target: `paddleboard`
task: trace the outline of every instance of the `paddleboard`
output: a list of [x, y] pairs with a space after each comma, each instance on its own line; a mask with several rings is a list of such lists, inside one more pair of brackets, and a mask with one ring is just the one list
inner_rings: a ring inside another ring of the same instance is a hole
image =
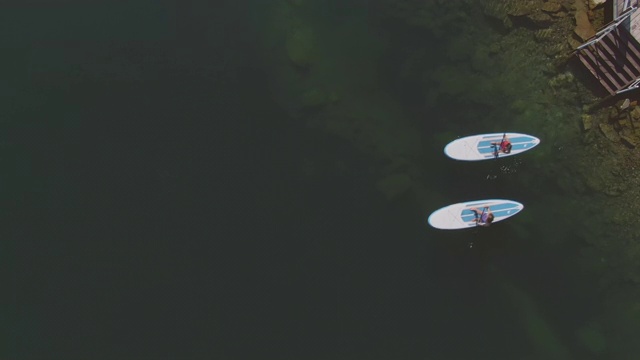
[[523, 204], [512, 200], [496, 199], [482, 200], [472, 201], [450, 205], [437, 210], [430, 215], [428, 219], [428, 223], [435, 228], [448, 230], [469, 228], [478, 226], [474, 223], [475, 215], [471, 208], [475, 208], [481, 211], [483, 207], [488, 206], [494, 216], [493, 224], [508, 218], [517, 214], [524, 208]]
[[[445, 154], [453, 159], [467, 161], [475, 161], [495, 159], [496, 146], [490, 143], [501, 143], [504, 133], [495, 133], [493, 134], [486, 134], [467, 136], [453, 141], [446, 145], [444, 149]], [[502, 153], [498, 153], [498, 158], [515, 155], [531, 149], [539, 144], [540, 140], [534, 136], [518, 133], [505, 133], [512, 145], [512, 151], [508, 154]]]

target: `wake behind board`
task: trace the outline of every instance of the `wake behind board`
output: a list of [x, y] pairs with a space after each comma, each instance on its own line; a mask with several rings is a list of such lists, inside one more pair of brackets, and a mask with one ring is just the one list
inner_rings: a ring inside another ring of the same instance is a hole
[[524, 208], [523, 204], [512, 200], [494, 199], [472, 201], [450, 205], [437, 210], [430, 215], [428, 219], [428, 223], [435, 228], [447, 230], [463, 229], [477, 226], [474, 220], [475, 216], [474, 212], [469, 209], [475, 208], [481, 211], [483, 207], [488, 206], [494, 216], [492, 224], [501, 221], [517, 214]]
[[503, 135], [506, 135], [512, 145], [512, 151], [508, 154], [502, 153], [498, 153], [497, 158], [515, 155], [531, 149], [540, 143], [539, 139], [533, 136], [519, 133], [495, 133], [491, 134], [485, 134], [468, 136], [453, 141], [446, 145], [444, 149], [445, 154], [453, 159], [467, 161], [476, 161], [494, 159], [496, 158], [496, 146], [490, 143], [499, 143], [503, 140]]

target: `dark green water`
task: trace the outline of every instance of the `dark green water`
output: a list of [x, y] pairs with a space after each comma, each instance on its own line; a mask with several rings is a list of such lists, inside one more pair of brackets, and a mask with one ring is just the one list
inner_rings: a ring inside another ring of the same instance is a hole
[[[343, 60], [322, 70], [356, 78], [373, 68], [377, 74], [375, 86], [399, 107], [422, 149], [401, 155], [410, 160], [424, 191], [420, 198], [411, 191], [391, 202], [375, 186], [391, 160], [331, 132], [308, 126], [305, 117], [293, 117], [263, 43], [271, 7], [267, 4], [135, 1], [130, 4], [25, 6], [4, 9], [3, 18], [2, 153], [3, 261], [10, 276], [3, 358], [14, 359], [367, 359], [576, 359], [591, 355], [575, 341], [575, 332], [600, 310], [591, 279], [570, 268], [576, 250], [565, 220], [534, 214], [567, 201], [563, 192], [536, 172], [542, 167], [540, 158], [525, 159], [522, 163], [462, 164], [445, 159], [440, 151], [447, 137], [513, 126], [508, 117], [476, 118], [472, 114], [505, 112], [451, 96], [425, 107], [425, 85], [397, 71], [413, 48], [431, 40], [435, 55], [448, 39], [410, 31], [393, 21], [367, 22], [367, 33], [357, 27], [342, 46]], [[514, 198], [531, 207], [530, 214], [482, 231], [442, 232], [426, 227], [426, 215], [447, 203], [486, 197]], [[341, 32], [350, 23], [380, 11], [376, 4], [361, 1], [331, 2], [311, 6], [315, 26]], [[378, 36], [390, 39], [388, 49], [366, 66], [350, 51], [354, 37], [366, 45]], [[342, 94], [342, 103], [372, 103], [380, 97], [360, 95], [373, 85], [353, 82], [341, 89], [359, 88], [359, 96]], [[420, 58], [435, 67], [451, 60], [433, 55]], [[500, 170], [501, 165], [518, 169], [511, 174]], [[540, 146], [543, 153], [549, 153], [552, 142]], [[523, 132], [536, 130], [534, 125], [524, 125]], [[563, 239], [557, 247], [551, 233]], [[544, 205], [534, 205], [545, 194]]]

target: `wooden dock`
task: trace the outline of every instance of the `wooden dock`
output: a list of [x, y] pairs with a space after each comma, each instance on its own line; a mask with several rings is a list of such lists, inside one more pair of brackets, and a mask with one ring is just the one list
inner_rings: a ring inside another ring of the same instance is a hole
[[625, 89], [636, 81], [640, 76], [640, 45], [630, 34], [624, 27], [620, 27], [608, 33], [608, 34], [601, 39], [593, 44], [584, 48], [577, 53], [578, 57], [583, 64], [600, 82], [607, 91], [612, 95], [620, 91]]
[[576, 55], [582, 63], [600, 83], [609, 94], [613, 95], [637, 88], [640, 83], [640, 9], [638, 9], [638, 0], [613, 0], [613, 21], [604, 27], [592, 38], [576, 50]]

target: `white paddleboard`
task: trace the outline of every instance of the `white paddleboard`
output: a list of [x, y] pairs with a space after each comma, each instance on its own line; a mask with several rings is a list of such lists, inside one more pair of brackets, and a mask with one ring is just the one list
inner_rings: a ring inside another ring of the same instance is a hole
[[488, 206], [494, 216], [492, 224], [501, 221], [517, 214], [524, 208], [523, 204], [511, 200], [495, 199], [472, 201], [450, 205], [437, 210], [430, 215], [428, 219], [428, 223], [435, 228], [448, 230], [469, 228], [477, 226], [474, 220], [475, 216], [474, 212], [469, 209], [475, 208], [481, 211], [483, 207]]
[[[501, 143], [504, 133], [496, 133], [492, 134], [488, 134], [474, 135], [460, 138], [451, 142], [445, 146], [444, 151], [446, 155], [456, 160], [471, 161], [487, 160], [496, 158], [496, 146], [490, 143]], [[537, 137], [525, 134], [517, 133], [505, 133], [512, 145], [512, 151], [508, 154], [502, 153], [498, 153], [497, 158], [515, 155], [531, 149], [541, 142]]]

